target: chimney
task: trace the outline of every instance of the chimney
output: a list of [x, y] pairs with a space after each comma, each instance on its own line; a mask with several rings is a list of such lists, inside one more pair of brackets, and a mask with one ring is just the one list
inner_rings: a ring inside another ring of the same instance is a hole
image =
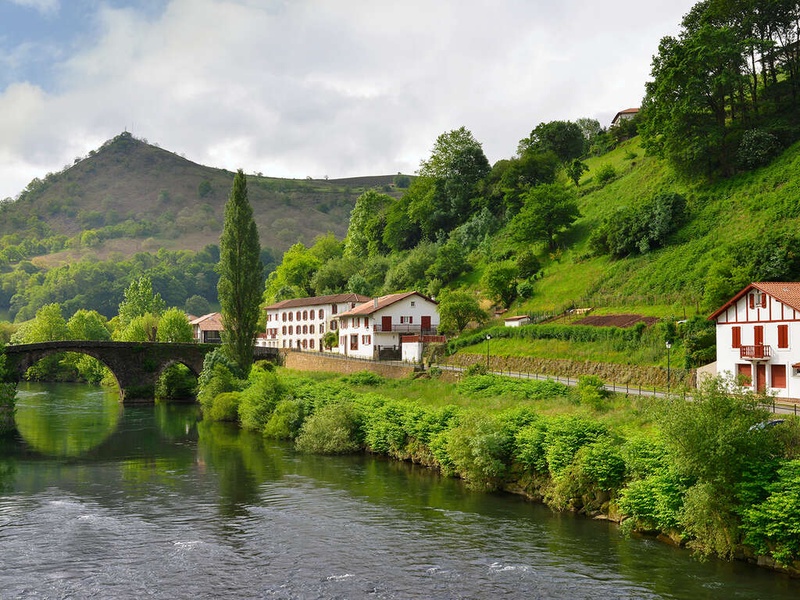
[[373, 306], [376, 310], [378, 308], [379, 300], [377, 297], [373, 299]]

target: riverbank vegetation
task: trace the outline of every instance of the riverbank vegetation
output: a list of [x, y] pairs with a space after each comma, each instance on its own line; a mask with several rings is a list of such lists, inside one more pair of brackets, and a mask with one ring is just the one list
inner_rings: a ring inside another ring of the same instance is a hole
[[509, 490], [543, 502], [555, 510], [570, 511], [622, 521], [623, 530], [661, 534], [704, 555], [760, 560], [798, 573], [800, 555], [794, 510], [800, 500], [797, 474], [800, 469], [800, 422], [792, 416], [777, 422], [759, 404], [760, 399], [729, 381], [709, 380], [690, 403], [678, 398], [659, 399], [633, 398], [606, 394], [599, 379], [585, 376], [574, 389], [550, 380], [523, 381], [475, 372], [455, 382], [433, 379], [388, 381], [369, 371], [342, 377], [331, 374], [301, 374], [257, 363], [247, 380], [237, 380], [220, 352], [209, 356], [198, 396], [206, 419], [234, 421], [269, 438], [292, 440], [300, 451], [328, 454], [364, 451], [424, 465], [484, 491]]

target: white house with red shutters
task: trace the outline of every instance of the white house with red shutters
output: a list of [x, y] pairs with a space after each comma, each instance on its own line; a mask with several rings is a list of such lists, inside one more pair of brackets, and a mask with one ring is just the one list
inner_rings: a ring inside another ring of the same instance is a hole
[[780, 398], [800, 399], [800, 283], [765, 282], [750, 284], [708, 318], [716, 322], [717, 360], [717, 373], [738, 376], [756, 391], [773, 394]]
[[[327, 331], [335, 331], [339, 325], [335, 317], [371, 299], [367, 296], [351, 293], [338, 294], [285, 300], [266, 307], [266, 322], [265, 343], [267, 347], [312, 351], [323, 351], [324, 347], [322, 339]], [[337, 352], [339, 347], [334, 347], [332, 351]]]
[[[421, 349], [425, 343], [444, 340], [437, 333], [439, 322], [438, 303], [417, 291], [409, 292], [392, 294], [373, 299], [338, 315], [339, 329], [339, 353], [349, 356], [368, 359], [402, 359], [418, 362], [421, 358]], [[415, 349], [411, 354], [402, 354], [405, 346]]]

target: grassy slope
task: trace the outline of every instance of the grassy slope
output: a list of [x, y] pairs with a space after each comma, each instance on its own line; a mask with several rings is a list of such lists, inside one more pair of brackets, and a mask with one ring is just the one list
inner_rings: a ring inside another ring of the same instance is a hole
[[[569, 306], [592, 307], [594, 314], [636, 313], [648, 316], [684, 318], [696, 315], [707, 316], [713, 307], [703, 306], [704, 280], [715, 263], [729, 256], [731, 247], [744, 241], [758, 240], [771, 231], [797, 231], [800, 227], [800, 181], [795, 175], [800, 172], [800, 144], [795, 144], [769, 166], [719, 182], [686, 182], [676, 177], [661, 160], [646, 156], [635, 138], [606, 155], [587, 160], [590, 170], [583, 177], [579, 186], [581, 216], [556, 253], [543, 253], [544, 275], [536, 284], [533, 298], [510, 307], [510, 313], [560, 312]], [[659, 191], [675, 191], [687, 197], [691, 218], [675, 235], [667, 247], [642, 255], [618, 260], [590, 255], [588, 242], [592, 229], [614, 210], [646, 201]], [[504, 346], [496, 351], [511, 356], [553, 356], [626, 363], [666, 365], [665, 352], [646, 347], [637, 355], [616, 356], [606, 348], [573, 344], [562, 347], [551, 344], [535, 344], [519, 340], [503, 340]], [[620, 176], [601, 188], [593, 179], [593, 173], [603, 164], [613, 164]], [[481, 265], [462, 282], [473, 286], [480, 280]], [[672, 359], [680, 365], [682, 348], [674, 348]], [[481, 345], [460, 351], [480, 353], [485, 349]]]

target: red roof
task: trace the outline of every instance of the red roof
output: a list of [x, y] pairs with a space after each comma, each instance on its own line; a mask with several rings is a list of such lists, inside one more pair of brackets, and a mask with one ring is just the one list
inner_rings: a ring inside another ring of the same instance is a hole
[[436, 302], [430, 298], [415, 291], [392, 294], [370, 300], [346, 312], [340, 314], [339, 317], [348, 316], [365, 316], [370, 315], [386, 307], [396, 303], [404, 299], [415, 295], [420, 297], [435, 304]]
[[326, 304], [335, 304], [352, 302], [361, 303], [371, 300], [371, 297], [353, 293], [344, 293], [342, 294], [337, 294], [303, 298], [296, 298], [282, 301], [265, 307], [265, 310], [274, 310], [288, 308], [293, 308], [311, 306], [316, 306]]
[[753, 289], [763, 292], [784, 304], [796, 310], [800, 310], [800, 282], [757, 282], [747, 286], [716, 311], [707, 318], [710, 320], [714, 320], [722, 313]]
[[193, 326], [198, 326], [200, 331], [222, 331], [223, 329], [221, 313], [211, 313], [197, 318], [189, 322]]

